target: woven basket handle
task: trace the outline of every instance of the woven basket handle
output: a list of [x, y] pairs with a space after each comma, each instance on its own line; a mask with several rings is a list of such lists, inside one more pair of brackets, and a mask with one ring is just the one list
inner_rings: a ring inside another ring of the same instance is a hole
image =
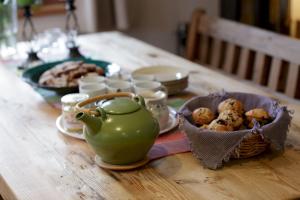
[[126, 92], [117, 92], [119, 93], [114, 93], [102, 95], [96, 96], [88, 99], [77, 104], [76, 105], [76, 110], [80, 112], [83, 112], [89, 114], [95, 115], [99, 115], [99, 113], [94, 106], [94, 108], [83, 108], [83, 106], [93, 103], [97, 101], [107, 99], [111, 99], [115, 97], [127, 97], [136, 98], [136, 95], [134, 93]]

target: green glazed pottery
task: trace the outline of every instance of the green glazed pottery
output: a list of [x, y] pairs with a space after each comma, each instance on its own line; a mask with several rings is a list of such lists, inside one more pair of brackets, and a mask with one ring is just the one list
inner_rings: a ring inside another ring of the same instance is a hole
[[24, 71], [22, 75], [23, 80], [28, 83], [33, 87], [37, 87], [48, 90], [53, 91], [59, 94], [65, 94], [78, 92], [78, 87], [55, 87], [45, 86], [39, 85], [39, 79], [43, 72], [47, 71], [55, 66], [64, 62], [71, 61], [82, 61], [86, 63], [94, 64], [104, 69], [105, 75], [105, 76], [109, 76], [119, 72], [120, 68], [118, 65], [112, 64], [108, 62], [99, 60], [94, 60], [87, 58], [74, 58], [72, 59], [67, 59], [55, 62], [47, 63], [42, 64], [32, 68], [30, 68]]
[[[154, 143], [155, 140], [159, 133], [159, 125], [157, 121], [145, 107], [144, 99], [140, 96], [136, 96], [131, 93], [121, 92], [123, 93], [116, 93], [99, 96], [92, 98], [77, 104], [77, 109], [82, 111], [77, 114], [76, 118], [84, 122], [84, 133], [87, 143], [93, 148], [97, 155], [101, 158], [103, 162], [115, 165], [128, 165], [143, 160]], [[102, 100], [100, 104], [95, 110], [84, 109], [81, 107], [99, 100]]]

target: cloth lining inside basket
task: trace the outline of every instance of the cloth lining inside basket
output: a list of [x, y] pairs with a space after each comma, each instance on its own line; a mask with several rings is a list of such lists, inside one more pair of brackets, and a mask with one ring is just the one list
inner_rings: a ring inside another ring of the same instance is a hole
[[[205, 166], [212, 169], [216, 169], [222, 166], [224, 162], [228, 161], [231, 156], [231, 154], [240, 144], [244, 139], [254, 132], [261, 134], [270, 141], [277, 150], [282, 150], [284, 147], [284, 143], [286, 139], [286, 136], [291, 119], [289, 112], [286, 107], [280, 107], [277, 102], [267, 97], [245, 93], [229, 93], [222, 91], [224, 92], [216, 93], [203, 97], [195, 97], [186, 102], [180, 109], [179, 111], [184, 118], [183, 127], [191, 144], [191, 148], [194, 155], [202, 161]], [[246, 111], [255, 108], [264, 108], [274, 119], [272, 122], [262, 127], [257, 124], [251, 129], [224, 133], [220, 133], [204, 129], [199, 128], [193, 125], [191, 118], [191, 114], [193, 110], [199, 107], [209, 107], [213, 112], [217, 112], [217, 107], [220, 102], [230, 97], [235, 98], [243, 102]]]

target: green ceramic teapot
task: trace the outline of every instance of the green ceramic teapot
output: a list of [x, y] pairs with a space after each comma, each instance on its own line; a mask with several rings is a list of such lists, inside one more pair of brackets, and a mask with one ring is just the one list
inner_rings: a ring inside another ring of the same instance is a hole
[[[143, 98], [132, 93], [120, 92], [121, 93], [116, 93], [99, 96], [88, 99], [80, 103], [75, 107], [80, 111], [76, 116], [76, 118], [84, 122], [84, 134], [87, 142], [94, 150], [103, 162], [116, 165], [126, 165], [134, 163], [144, 159], [152, 146], [159, 133], [159, 125], [157, 121], [145, 107], [145, 103]], [[83, 106], [102, 100], [98, 107], [91, 109], [84, 109]], [[127, 98], [118, 98], [120, 97], [129, 97]]]

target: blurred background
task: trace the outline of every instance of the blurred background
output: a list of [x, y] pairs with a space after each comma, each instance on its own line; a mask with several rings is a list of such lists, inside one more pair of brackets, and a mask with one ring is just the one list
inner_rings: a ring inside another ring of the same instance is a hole
[[[121, 30], [127, 34], [135, 37], [174, 53], [178, 51], [177, 37], [178, 33], [177, 32], [181, 25], [181, 31], [185, 31], [184, 25], [189, 21], [192, 13], [195, 8], [200, 7], [204, 8], [210, 15], [218, 15], [219, 11], [219, 0], [141, 0], [78, 0], [75, 3], [76, 5], [79, 24], [81, 34], [86, 33], [90, 33], [102, 31], [117, 30]], [[65, 14], [64, 3], [59, 0], [45, 0], [42, 5], [37, 8], [33, 11], [33, 19], [38, 32], [47, 29], [56, 27], [64, 29], [65, 25]], [[20, 21], [19, 26], [22, 24]]]
[[[119, 0], [77, 0], [75, 2], [79, 28], [79, 34], [93, 33], [97, 32], [117, 30], [142, 40], [176, 54], [183, 55], [189, 22], [193, 11], [197, 8], [203, 8], [209, 16], [217, 16], [248, 24], [294, 37], [300, 37], [300, 1], [296, 0], [227, 0], [225, 1], [217, 0]], [[32, 6], [32, 18], [37, 34], [46, 30], [53, 29], [65, 31], [66, 17], [65, 1], [61, 0], [39, 0], [37, 5]], [[22, 9], [18, 8], [17, 40], [22, 40], [21, 33], [24, 18]], [[0, 0], [3, 2], [12, 0]]]

